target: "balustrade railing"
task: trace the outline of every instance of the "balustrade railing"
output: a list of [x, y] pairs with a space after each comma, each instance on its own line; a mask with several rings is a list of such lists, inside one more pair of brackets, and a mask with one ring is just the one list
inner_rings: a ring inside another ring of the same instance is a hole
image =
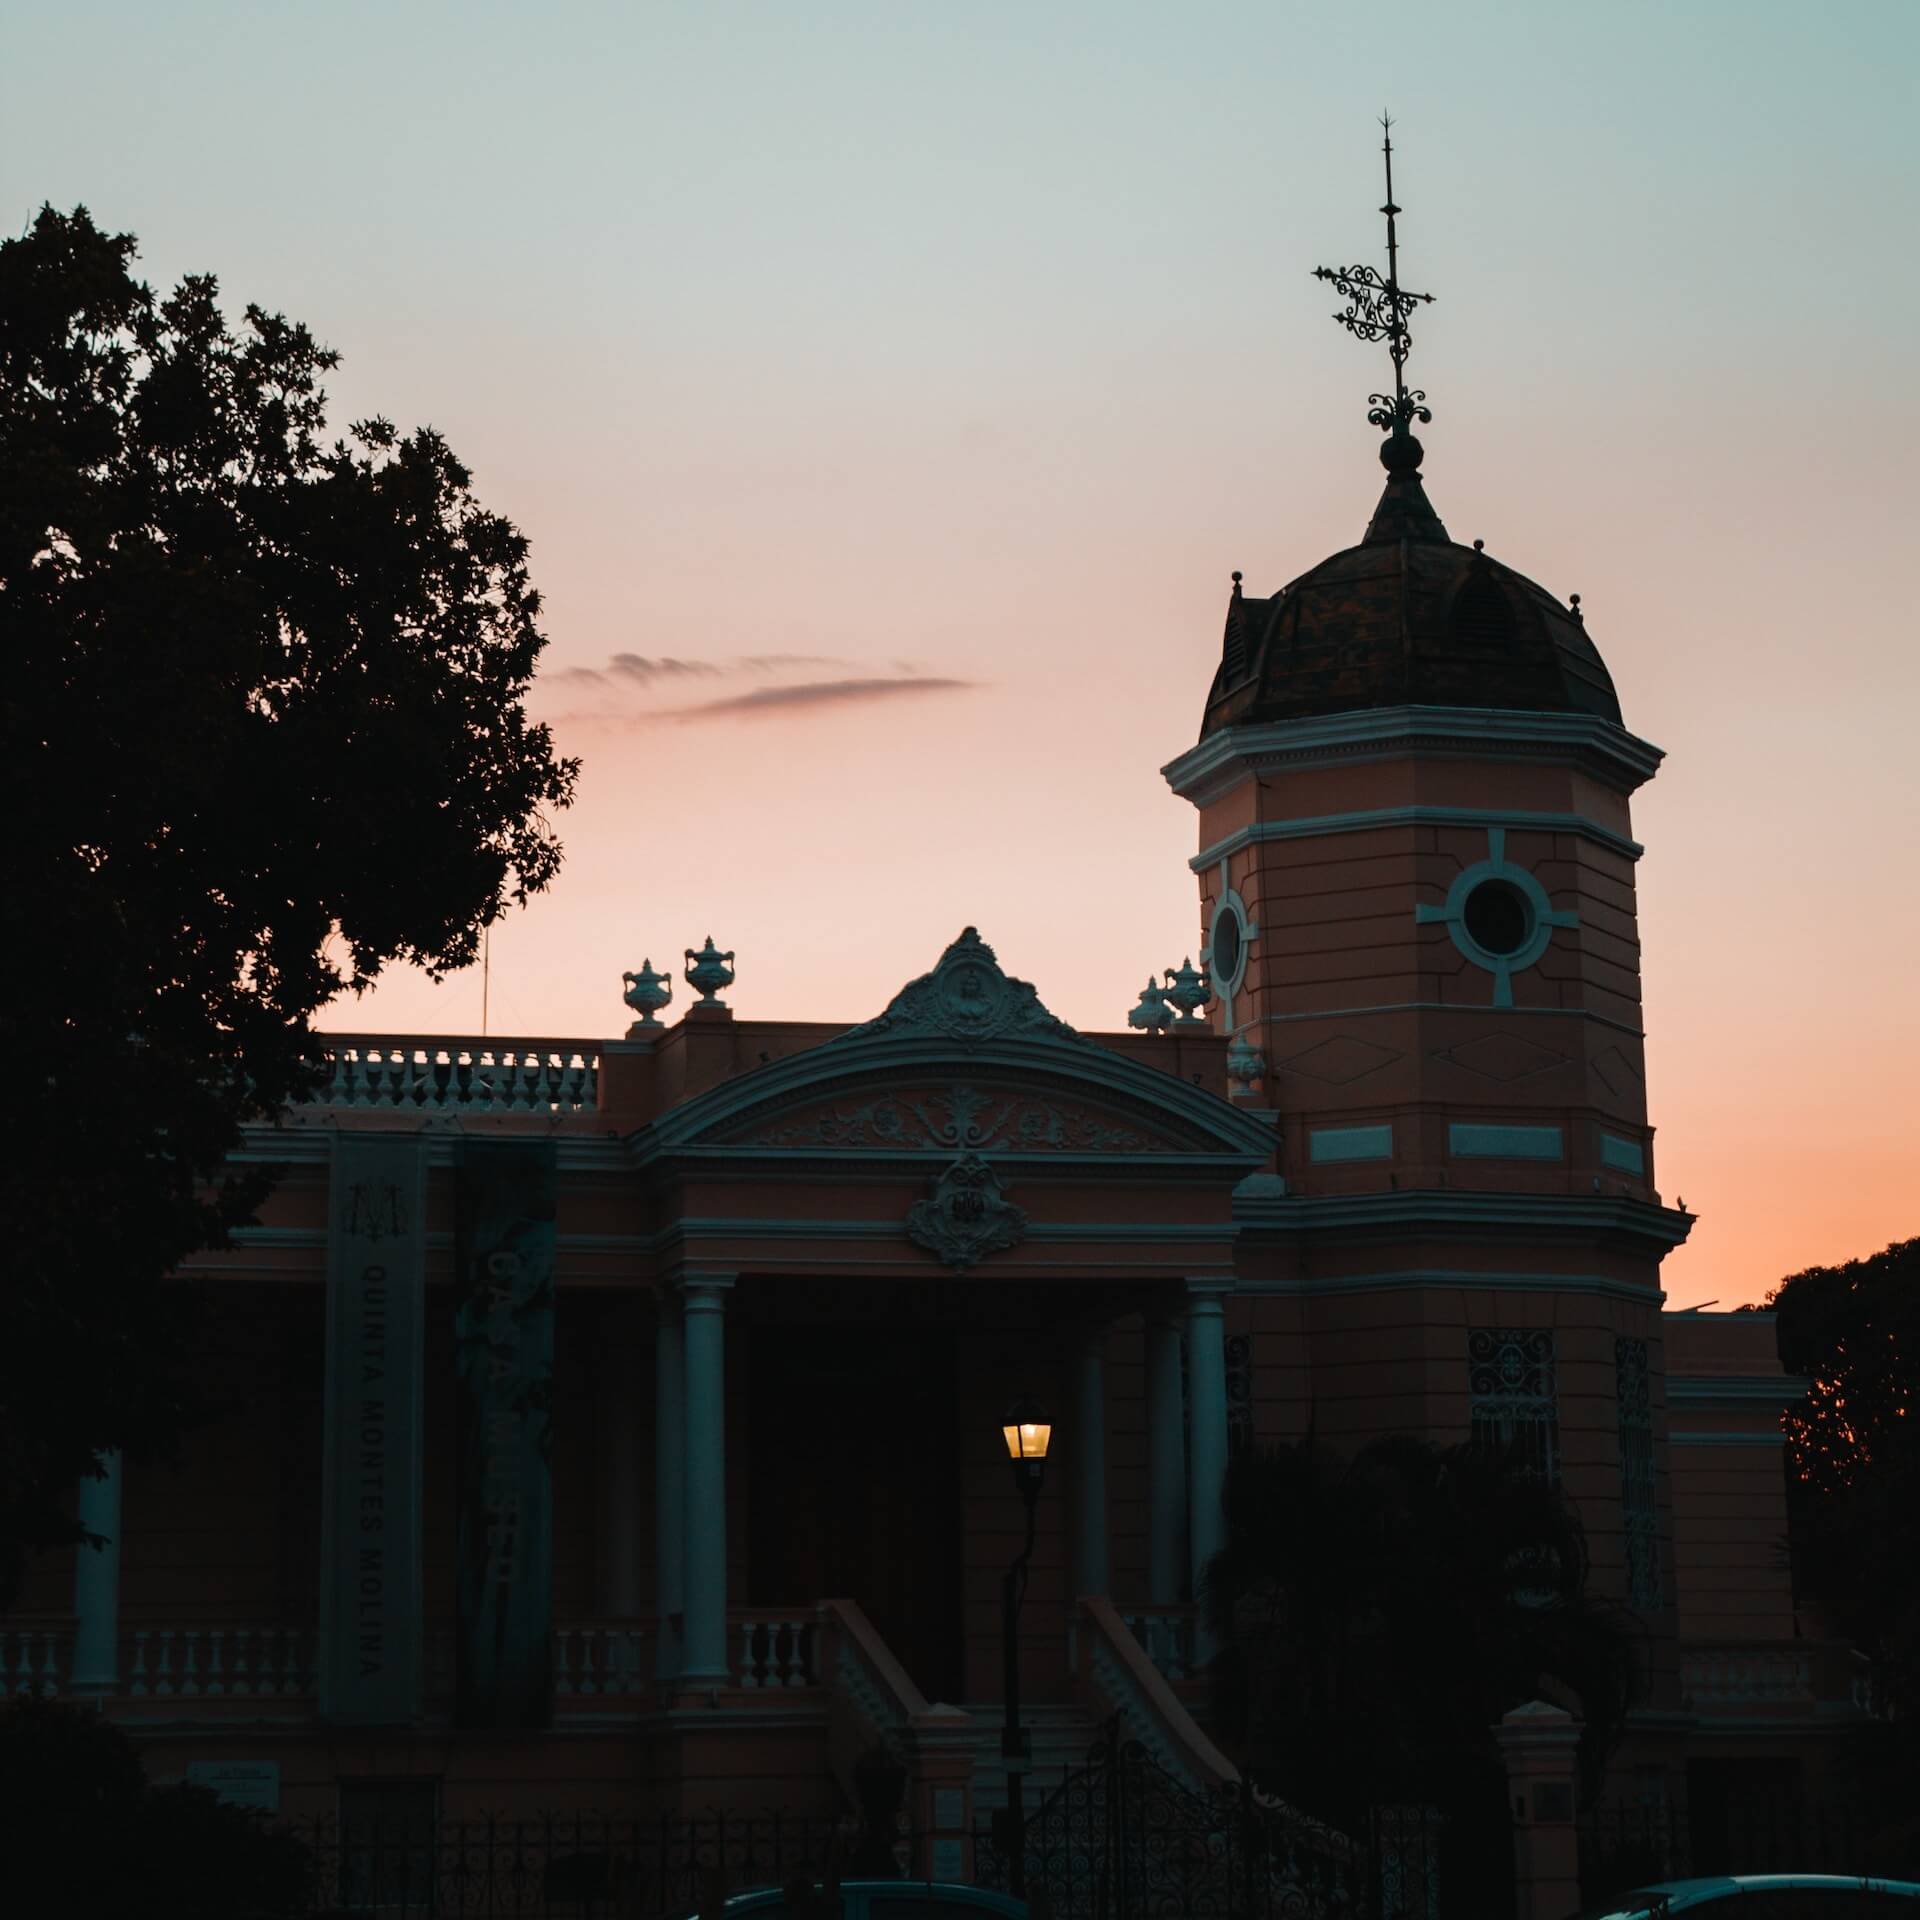
[[322, 1035], [328, 1061], [327, 1077], [308, 1104], [361, 1110], [472, 1109], [511, 1112], [584, 1112], [597, 1107], [599, 1060], [597, 1043], [562, 1040], [499, 1041], [470, 1038], [426, 1038]]
[[1810, 1648], [1789, 1644], [1682, 1647], [1682, 1694], [1696, 1707], [1748, 1707], [1810, 1702], [1814, 1696], [1814, 1657]]
[[734, 1661], [734, 1682], [743, 1689], [802, 1688], [820, 1684], [815, 1657], [819, 1626], [812, 1610], [776, 1609], [772, 1610], [732, 1610], [729, 1615], [729, 1628], [736, 1650]]
[[310, 1628], [236, 1626], [215, 1628], [142, 1628], [123, 1636], [119, 1690], [130, 1698], [305, 1698], [317, 1690], [317, 1636]]
[[1241, 1782], [1238, 1771], [1205, 1734], [1129, 1625], [1105, 1597], [1091, 1596], [1079, 1600], [1070, 1643], [1070, 1659], [1085, 1699], [1101, 1722], [1117, 1717], [1127, 1735], [1173, 1778], [1202, 1793]]
[[[310, 1700], [317, 1695], [320, 1648], [313, 1628], [230, 1624], [218, 1627], [146, 1626], [121, 1632], [114, 1696], [140, 1701], [269, 1699]], [[563, 1702], [623, 1700], [627, 1710], [654, 1691], [652, 1620], [611, 1618], [564, 1623], [553, 1631], [555, 1696]], [[742, 1690], [803, 1690], [824, 1685], [823, 1614], [814, 1607], [731, 1609], [728, 1632], [732, 1683]], [[57, 1620], [0, 1628], [0, 1699], [30, 1694], [57, 1695], [70, 1692], [74, 1628]], [[876, 1719], [892, 1725], [908, 1710], [883, 1649], [877, 1667], [858, 1639], [842, 1648], [841, 1665], [860, 1676], [860, 1691]], [[423, 1636], [428, 1697], [444, 1702], [454, 1691], [456, 1654], [453, 1629], [437, 1622]]]
[[34, 1695], [53, 1696], [65, 1691], [70, 1670], [72, 1630], [57, 1628], [0, 1629], [0, 1698]]
[[1176, 1605], [1143, 1610], [1127, 1610], [1121, 1616], [1153, 1664], [1168, 1681], [1179, 1683], [1189, 1678], [1193, 1667], [1197, 1611], [1192, 1605]]
[[560, 1696], [588, 1697], [627, 1696], [652, 1687], [644, 1624], [633, 1620], [580, 1622], [562, 1627], [555, 1632], [555, 1691]]

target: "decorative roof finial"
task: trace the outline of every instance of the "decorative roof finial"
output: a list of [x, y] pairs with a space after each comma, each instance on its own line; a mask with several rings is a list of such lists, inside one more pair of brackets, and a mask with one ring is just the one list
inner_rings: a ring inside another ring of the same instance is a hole
[[1383, 116], [1385, 169], [1388, 268], [1384, 278], [1371, 266], [1314, 269], [1315, 276], [1332, 283], [1348, 305], [1333, 317], [1364, 342], [1387, 342], [1394, 372], [1394, 392], [1370, 394], [1369, 421], [1390, 436], [1381, 449], [1382, 463], [1392, 472], [1417, 470], [1423, 451], [1409, 429], [1413, 420], [1430, 423], [1432, 416], [1423, 390], [1408, 390], [1403, 369], [1412, 344], [1408, 323], [1413, 307], [1434, 298], [1429, 294], [1404, 291], [1398, 283], [1396, 217], [1401, 209], [1394, 203], [1391, 170], [1390, 117]]

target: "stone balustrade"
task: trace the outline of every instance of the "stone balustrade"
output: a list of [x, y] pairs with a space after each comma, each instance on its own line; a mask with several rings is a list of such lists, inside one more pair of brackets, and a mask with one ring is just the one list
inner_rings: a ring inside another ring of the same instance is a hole
[[[555, 1631], [555, 1693], [564, 1700], [653, 1694], [657, 1685], [648, 1648], [652, 1621], [622, 1619], [581, 1621], [563, 1625]], [[814, 1609], [797, 1607], [728, 1610], [729, 1675], [732, 1685], [744, 1690], [810, 1688], [821, 1682], [816, 1662], [817, 1621]]]
[[638, 1620], [584, 1622], [560, 1627], [555, 1634], [554, 1680], [556, 1696], [622, 1696], [650, 1690], [654, 1679], [644, 1660], [645, 1628]]
[[1745, 1708], [1810, 1703], [1814, 1696], [1814, 1657], [1811, 1649], [1790, 1643], [1777, 1645], [1691, 1646], [1682, 1648], [1682, 1695], [1694, 1708]]
[[52, 1696], [65, 1691], [70, 1671], [73, 1634], [70, 1629], [38, 1627], [17, 1629], [0, 1628], [0, 1698], [35, 1695]]
[[124, 1638], [120, 1690], [130, 1698], [311, 1698], [317, 1690], [317, 1634], [307, 1627], [138, 1628]]
[[[115, 1696], [142, 1701], [285, 1699], [311, 1703], [318, 1695], [319, 1635], [308, 1627], [143, 1627], [122, 1633]], [[650, 1651], [651, 1621], [621, 1618], [569, 1622], [554, 1631], [554, 1692], [562, 1701], [650, 1697], [656, 1689]], [[732, 1682], [742, 1690], [799, 1689], [819, 1687], [817, 1609], [730, 1609], [728, 1623]], [[0, 1629], [0, 1699], [32, 1694], [52, 1697], [72, 1691], [73, 1627], [60, 1619]], [[443, 1702], [453, 1693], [455, 1656], [453, 1629], [437, 1624], [424, 1634], [427, 1695]]]
[[812, 1609], [729, 1610], [729, 1633], [737, 1649], [734, 1665], [734, 1683], [744, 1689], [810, 1687], [820, 1682], [815, 1660], [816, 1622]]
[[[224, 1626], [134, 1629], [121, 1635], [117, 1679], [109, 1691], [127, 1699], [190, 1699], [312, 1697], [316, 1688], [317, 1648], [313, 1630], [289, 1627]], [[64, 1625], [0, 1629], [0, 1698], [35, 1693], [50, 1696], [72, 1692], [73, 1629]]]
[[[1117, 1719], [1127, 1738], [1137, 1742], [1158, 1764], [1192, 1791], [1205, 1793], [1240, 1781], [1238, 1770], [1202, 1730], [1128, 1622], [1105, 1596], [1083, 1596], [1077, 1605], [1069, 1638], [1069, 1656], [1081, 1697], [1099, 1723]], [[1141, 1617], [1156, 1619], [1182, 1612], [1195, 1619], [1193, 1609], [1148, 1609]]]
[[1190, 1604], [1124, 1611], [1121, 1616], [1158, 1671], [1171, 1682], [1184, 1682], [1193, 1670], [1197, 1609]]
[[471, 1038], [426, 1038], [322, 1035], [328, 1058], [327, 1078], [308, 1104], [358, 1110], [474, 1110], [534, 1113], [592, 1112], [597, 1108], [599, 1067], [598, 1043], [563, 1040], [500, 1041]]

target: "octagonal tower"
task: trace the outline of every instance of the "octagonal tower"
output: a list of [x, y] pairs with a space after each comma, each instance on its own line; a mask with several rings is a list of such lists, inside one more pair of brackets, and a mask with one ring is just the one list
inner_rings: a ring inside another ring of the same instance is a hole
[[1363, 538], [1264, 598], [1234, 588], [1198, 743], [1164, 770], [1200, 816], [1195, 871], [1217, 1024], [1259, 1070], [1242, 1096], [1278, 1126], [1283, 1178], [1240, 1196], [1236, 1335], [1246, 1341], [1255, 1439], [1318, 1438], [1348, 1448], [1385, 1433], [1510, 1442], [1571, 1496], [1587, 1531], [1595, 1593], [1640, 1614], [1640, 1720], [1618, 1763], [1661, 1774], [1674, 1768], [1678, 1697], [1659, 1264], [1691, 1222], [1660, 1202], [1647, 1104], [1630, 796], [1657, 770], [1661, 752], [1625, 728], [1612, 682], [1579, 612], [1482, 550], [1451, 541], [1420, 479], [1421, 450], [1402, 412], [1384, 417], [1387, 486]]
[[1202, 933], [1216, 989], [1215, 1021], [1262, 1054], [1267, 1102], [1282, 1113], [1289, 1184], [1302, 1195], [1442, 1188], [1655, 1199], [1652, 1135], [1646, 1112], [1630, 797], [1662, 756], [1624, 728], [1612, 682], [1578, 611], [1481, 550], [1451, 542], [1421, 483], [1417, 442], [1406, 436], [1382, 448], [1397, 460], [1364, 538], [1263, 599], [1234, 588], [1199, 743], [1165, 772], [1199, 811]]

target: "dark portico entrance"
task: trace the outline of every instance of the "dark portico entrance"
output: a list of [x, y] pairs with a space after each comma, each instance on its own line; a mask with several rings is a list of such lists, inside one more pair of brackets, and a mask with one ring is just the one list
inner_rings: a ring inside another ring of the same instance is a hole
[[831, 1597], [849, 1597], [861, 1606], [907, 1672], [930, 1700], [959, 1701], [963, 1684], [961, 1479], [952, 1347], [936, 1327], [762, 1324], [752, 1328], [748, 1605], [779, 1606]]

